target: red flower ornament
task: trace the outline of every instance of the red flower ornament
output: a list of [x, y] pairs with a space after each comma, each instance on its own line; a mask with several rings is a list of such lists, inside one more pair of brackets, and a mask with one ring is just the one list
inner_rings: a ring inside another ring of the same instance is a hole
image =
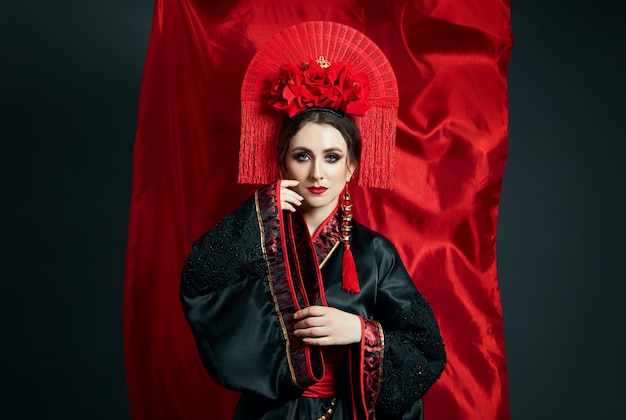
[[287, 65], [282, 67], [278, 77], [271, 82], [269, 90], [266, 94], [266, 102], [276, 109], [286, 113], [292, 117], [303, 108], [301, 91], [302, 81], [302, 73], [298, 68], [292, 65]]
[[315, 60], [311, 60], [307, 63], [303, 63], [303, 68], [299, 69], [293, 65], [289, 64], [282, 67], [278, 76], [269, 83], [267, 91], [262, 95], [265, 101], [277, 110], [285, 113], [290, 117], [306, 109], [314, 107], [327, 108], [350, 115], [363, 115], [372, 105], [367, 101], [370, 91], [369, 81], [364, 72], [353, 74], [351, 67], [340, 62], [331, 64], [322, 57]]

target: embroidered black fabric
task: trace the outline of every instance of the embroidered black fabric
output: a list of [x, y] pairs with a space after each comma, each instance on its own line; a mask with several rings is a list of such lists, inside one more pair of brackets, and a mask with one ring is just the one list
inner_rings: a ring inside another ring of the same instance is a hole
[[[440, 376], [446, 364], [446, 356], [444, 346], [437, 325], [428, 304], [420, 295], [420, 299], [412, 301], [410, 306], [400, 314], [394, 327], [394, 331], [384, 330], [384, 350], [382, 384], [376, 407], [377, 418], [395, 418], [408, 410], [410, 406], [423, 397], [431, 386]], [[424, 330], [412, 330], [403, 328], [416, 325], [425, 326]]]
[[185, 264], [182, 277], [181, 288], [181, 293], [189, 298], [194, 298], [209, 291], [224, 289], [240, 279], [247, 273], [253, 273], [258, 275], [267, 270], [261, 247], [258, 221], [256, 215], [254, 197], [250, 197], [244, 204], [220, 222], [212, 229], [194, 243], [191, 253]]

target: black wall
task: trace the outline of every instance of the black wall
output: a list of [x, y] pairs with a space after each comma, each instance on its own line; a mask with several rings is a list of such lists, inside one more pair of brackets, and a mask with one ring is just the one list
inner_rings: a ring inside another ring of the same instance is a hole
[[[0, 105], [2, 248], [0, 254], [0, 419], [129, 419], [124, 372], [122, 329], [123, 273], [131, 179], [131, 157], [142, 68], [152, 16], [152, 0], [64, 1], [55, 3], [40, 1], [5, 2], [0, 8]], [[512, 4], [515, 41], [510, 69], [510, 151], [501, 201], [498, 243], [499, 273], [505, 316], [512, 419], [617, 419], [620, 399], [626, 392], [624, 305], [626, 274], [624, 157], [626, 107], [623, 83], [625, 44], [622, 30], [625, 7], [577, 2], [525, 0]]]
[[141, 78], [153, 8], [152, 0], [60, 1], [4, 1], [0, 7], [1, 138], [2, 234], [0, 308], [0, 419], [129, 419], [124, 368], [122, 326], [123, 281], [132, 169], [131, 159]]
[[626, 418], [620, 403], [626, 391], [626, 326], [626, 310], [623, 302], [626, 295], [626, 250], [625, 147], [626, 137], [623, 75], [626, 62], [626, 39], [623, 21], [626, 6], [606, 6], [616, 2], [573, 2], [522, 0], [512, 3], [512, 21], [515, 40], [509, 74], [510, 120], [509, 154], [501, 200], [497, 248], [500, 283], [505, 314], [505, 332], [510, 385], [512, 419], [609, 419]]

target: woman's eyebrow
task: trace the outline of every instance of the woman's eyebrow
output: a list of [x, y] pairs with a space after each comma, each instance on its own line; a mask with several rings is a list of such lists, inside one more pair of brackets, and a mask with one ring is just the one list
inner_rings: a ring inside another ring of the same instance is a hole
[[300, 151], [311, 152], [313, 151], [309, 149], [301, 146], [297, 146], [299, 147], [295, 147], [294, 146], [293, 151]]
[[[339, 152], [344, 153], [344, 152], [341, 148], [337, 147], [331, 147], [333, 148], [328, 148], [323, 150], [323, 153], [334, 152]], [[296, 146], [298, 147], [294, 147], [292, 151], [303, 151], [307, 152], [312, 153], [312, 150], [302, 146]]]

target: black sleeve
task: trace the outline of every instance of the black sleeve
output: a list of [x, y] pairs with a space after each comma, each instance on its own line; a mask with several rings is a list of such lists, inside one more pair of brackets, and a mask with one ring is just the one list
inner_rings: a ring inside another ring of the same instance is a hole
[[255, 198], [251, 198], [223, 220], [195, 243], [183, 269], [180, 293], [184, 313], [193, 333], [203, 363], [207, 371], [216, 382], [229, 389], [250, 392], [272, 399], [284, 398], [299, 390], [294, 386], [284, 350], [285, 344], [282, 327], [277, 316], [267, 279], [267, 265], [264, 258]]
[[378, 260], [379, 280], [375, 319], [382, 325], [384, 341], [383, 351], [382, 382], [376, 406], [377, 417], [383, 419], [404, 418], [403, 413], [409, 412], [422, 403], [421, 399], [442, 373], [446, 363], [446, 356], [438, 325], [429, 304], [419, 292], [407, 272], [397, 252], [391, 243], [383, 237], [377, 237], [374, 242], [374, 252]]

